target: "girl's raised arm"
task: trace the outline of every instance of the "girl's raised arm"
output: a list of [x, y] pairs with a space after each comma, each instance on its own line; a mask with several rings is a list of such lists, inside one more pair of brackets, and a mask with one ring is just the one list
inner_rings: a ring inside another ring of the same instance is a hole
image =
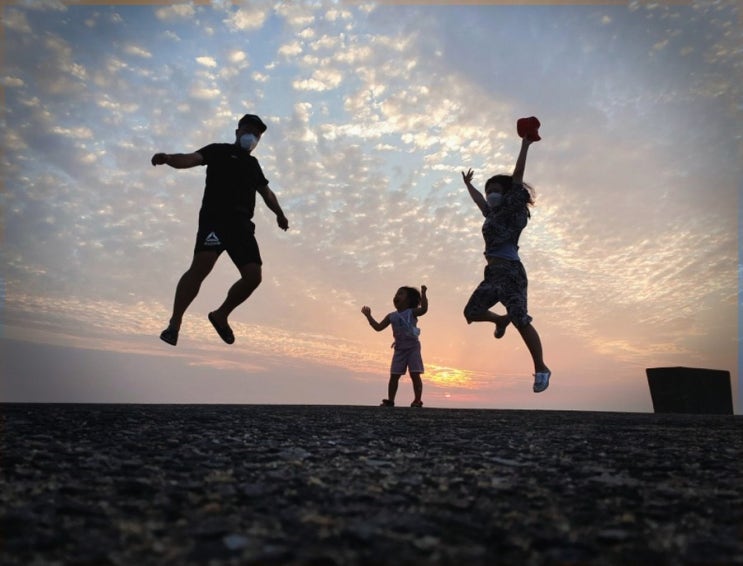
[[414, 316], [418, 317], [424, 315], [428, 310], [427, 286], [423, 285], [421, 287], [421, 301], [420, 306], [412, 310]]
[[512, 176], [512, 183], [522, 183], [524, 174], [528, 149], [532, 141], [524, 137], [522, 140], [521, 148], [517, 160]]
[[362, 314], [364, 314], [368, 321], [370, 325], [374, 330], [379, 331], [384, 330], [390, 324], [390, 320], [389, 315], [386, 315], [381, 321], [377, 322], [371, 314], [371, 309], [367, 306], [363, 306], [361, 310]]
[[474, 173], [471, 169], [468, 169], [467, 173], [463, 172], [462, 173], [463, 180], [471, 197], [482, 213], [485, 217], [487, 215], [489, 208], [485, 199], [481, 192], [474, 187], [471, 183]]

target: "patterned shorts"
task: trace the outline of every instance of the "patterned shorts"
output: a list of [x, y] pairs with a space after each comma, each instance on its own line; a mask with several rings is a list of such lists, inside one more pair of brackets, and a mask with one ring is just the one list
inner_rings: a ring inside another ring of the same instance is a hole
[[416, 346], [411, 348], [401, 349], [395, 349], [392, 360], [390, 374], [404, 375], [408, 369], [410, 373], [424, 373], [424, 368], [421, 353], [420, 343]]
[[472, 294], [464, 310], [464, 316], [469, 322], [472, 317], [486, 312], [498, 302], [502, 303], [505, 307], [510, 320], [518, 328], [528, 325], [532, 320], [527, 311], [527, 276], [523, 265], [520, 261], [506, 260], [497, 260], [485, 267], [483, 280]]

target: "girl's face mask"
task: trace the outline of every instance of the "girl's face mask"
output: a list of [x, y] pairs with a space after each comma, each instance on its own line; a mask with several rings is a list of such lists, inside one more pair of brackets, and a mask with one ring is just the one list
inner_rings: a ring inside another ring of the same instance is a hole
[[239, 140], [240, 142], [240, 146], [244, 149], [250, 152], [255, 149], [258, 143], [259, 139], [253, 134], [248, 133], [242, 135]]
[[501, 193], [496, 192], [492, 192], [486, 195], [486, 200], [490, 208], [497, 208], [501, 204], [503, 196]]

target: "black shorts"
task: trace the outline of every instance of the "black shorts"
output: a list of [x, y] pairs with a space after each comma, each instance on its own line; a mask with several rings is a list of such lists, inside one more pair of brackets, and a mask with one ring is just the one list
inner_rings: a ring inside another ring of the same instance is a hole
[[225, 250], [237, 268], [251, 263], [262, 265], [259, 247], [254, 235], [254, 225], [250, 220], [237, 223], [223, 224], [212, 223], [201, 219], [195, 245], [194, 252], [214, 251], [220, 254]]

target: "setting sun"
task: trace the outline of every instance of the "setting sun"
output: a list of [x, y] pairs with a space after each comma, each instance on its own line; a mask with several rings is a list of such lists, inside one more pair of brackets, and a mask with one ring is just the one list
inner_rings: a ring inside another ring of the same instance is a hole
[[[426, 375], [427, 381], [432, 383], [441, 387], [454, 387], [468, 389], [474, 387], [473, 372], [471, 371], [428, 364]], [[447, 397], [451, 395], [446, 394]]]

